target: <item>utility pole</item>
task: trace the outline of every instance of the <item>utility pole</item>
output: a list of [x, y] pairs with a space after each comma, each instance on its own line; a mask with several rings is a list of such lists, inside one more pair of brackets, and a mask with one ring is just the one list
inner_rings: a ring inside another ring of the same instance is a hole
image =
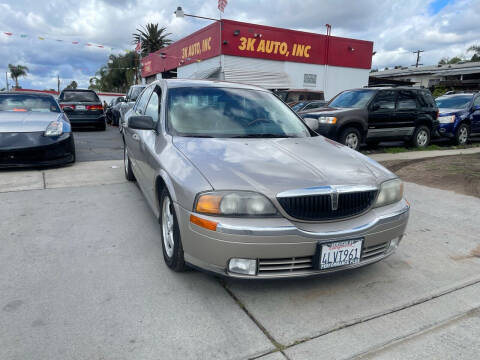
[[59, 74], [57, 74], [57, 92], [60, 93], [60, 81]]
[[6, 84], [6, 88], [8, 92], [9, 90], [8, 75], [8, 72], [6, 72], [5, 74]]
[[417, 66], [422, 65], [424, 64], [419, 63], [420, 57], [420, 53], [424, 52], [424, 50], [419, 50], [411, 52], [418, 55], [417, 56], [415, 67], [419, 67]]

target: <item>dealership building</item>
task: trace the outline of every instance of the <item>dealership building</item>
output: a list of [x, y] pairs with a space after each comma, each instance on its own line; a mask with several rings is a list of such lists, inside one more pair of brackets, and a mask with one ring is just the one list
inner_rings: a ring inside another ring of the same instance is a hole
[[348, 38], [337, 37], [222, 19], [142, 59], [142, 77], [146, 83], [162, 78], [214, 79], [251, 84], [270, 89], [309, 89], [325, 92], [325, 98], [330, 99], [342, 90], [367, 86], [372, 57], [373, 42]]

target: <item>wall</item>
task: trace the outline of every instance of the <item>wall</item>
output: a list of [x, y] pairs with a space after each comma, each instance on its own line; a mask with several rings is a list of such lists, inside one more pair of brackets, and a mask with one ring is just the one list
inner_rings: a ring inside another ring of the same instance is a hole
[[[316, 90], [324, 90], [325, 80], [325, 66], [321, 65], [296, 62], [290, 62], [222, 55], [222, 61], [225, 80], [250, 84], [270, 89], [281, 88], [309, 89]], [[327, 75], [328, 79], [325, 94], [325, 99], [329, 99], [344, 90], [366, 86], [368, 82], [369, 70], [365, 69], [352, 68], [332, 66], [328, 66]], [[218, 68], [220, 61], [220, 57], [216, 57], [197, 63], [193, 63], [189, 65], [177, 68], [179, 78], [198, 78], [198, 74], [207, 74], [209, 70]], [[316, 81], [315, 85], [304, 82], [305, 78], [305, 74], [316, 76]]]

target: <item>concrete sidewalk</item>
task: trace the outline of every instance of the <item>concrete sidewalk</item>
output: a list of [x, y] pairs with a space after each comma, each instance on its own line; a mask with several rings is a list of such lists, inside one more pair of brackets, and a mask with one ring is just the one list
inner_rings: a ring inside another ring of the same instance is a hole
[[95, 185], [104, 185], [121, 183], [126, 182], [124, 175], [123, 164], [123, 160], [110, 160], [104, 161], [78, 162], [71, 166], [41, 170], [23, 170], [19, 171], [13, 170], [9, 170], [0, 172], [0, 193], [5, 192], [59, 188]]
[[440, 150], [411, 151], [399, 153], [392, 153], [370, 154], [365, 154], [376, 161], [405, 160], [410, 160], [428, 158], [447, 156], [460, 155], [467, 155], [471, 154], [480, 153], [480, 147], [476, 147], [472, 148], [464, 149]]

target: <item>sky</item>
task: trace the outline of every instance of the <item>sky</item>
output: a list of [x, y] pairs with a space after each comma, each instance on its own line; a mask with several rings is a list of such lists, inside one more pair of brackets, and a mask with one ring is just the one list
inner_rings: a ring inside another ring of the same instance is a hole
[[[138, 27], [151, 22], [166, 26], [172, 40], [177, 40], [209, 24], [207, 20], [188, 18], [176, 18], [173, 12], [180, 5], [186, 13], [209, 17], [219, 17], [216, 0], [0, 0], [0, 88], [5, 87], [5, 73], [9, 63], [25, 65], [30, 69], [28, 76], [19, 80], [22, 88], [45, 89], [57, 87], [57, 74], [61, 78], [61, 89], [74, 79], [82, 87], [87, 87], [89, 78], [105, 63], [111, 53], [118, 54], [128, 49], [133, 50], [132, 35]], [[229, 0], [223, 18], [325, 34], [325, 23], [332, 24], [332, 35], [374, 41], [374, 54], [372, 68], [381, 69], [397, 65], [408, 66], [415, 63], [416, 57], [412, 52], [419, 49], [424, 50], [420, 62], [426, 65], [436, 64], [443, 57], [465, 56], [469, 58], [474, 54], [467, 52], [468, 47], [474, 44], [480, 45], [480, 0], [304, 0], [300, 1], [284, 0]], [[108, 46], [103, 48], [96, 46], [85, 46], [86, 43]], [[14, 82], [9, 78], [10, 85]], [[5, 32], [14, 34], [9, 36]]]

